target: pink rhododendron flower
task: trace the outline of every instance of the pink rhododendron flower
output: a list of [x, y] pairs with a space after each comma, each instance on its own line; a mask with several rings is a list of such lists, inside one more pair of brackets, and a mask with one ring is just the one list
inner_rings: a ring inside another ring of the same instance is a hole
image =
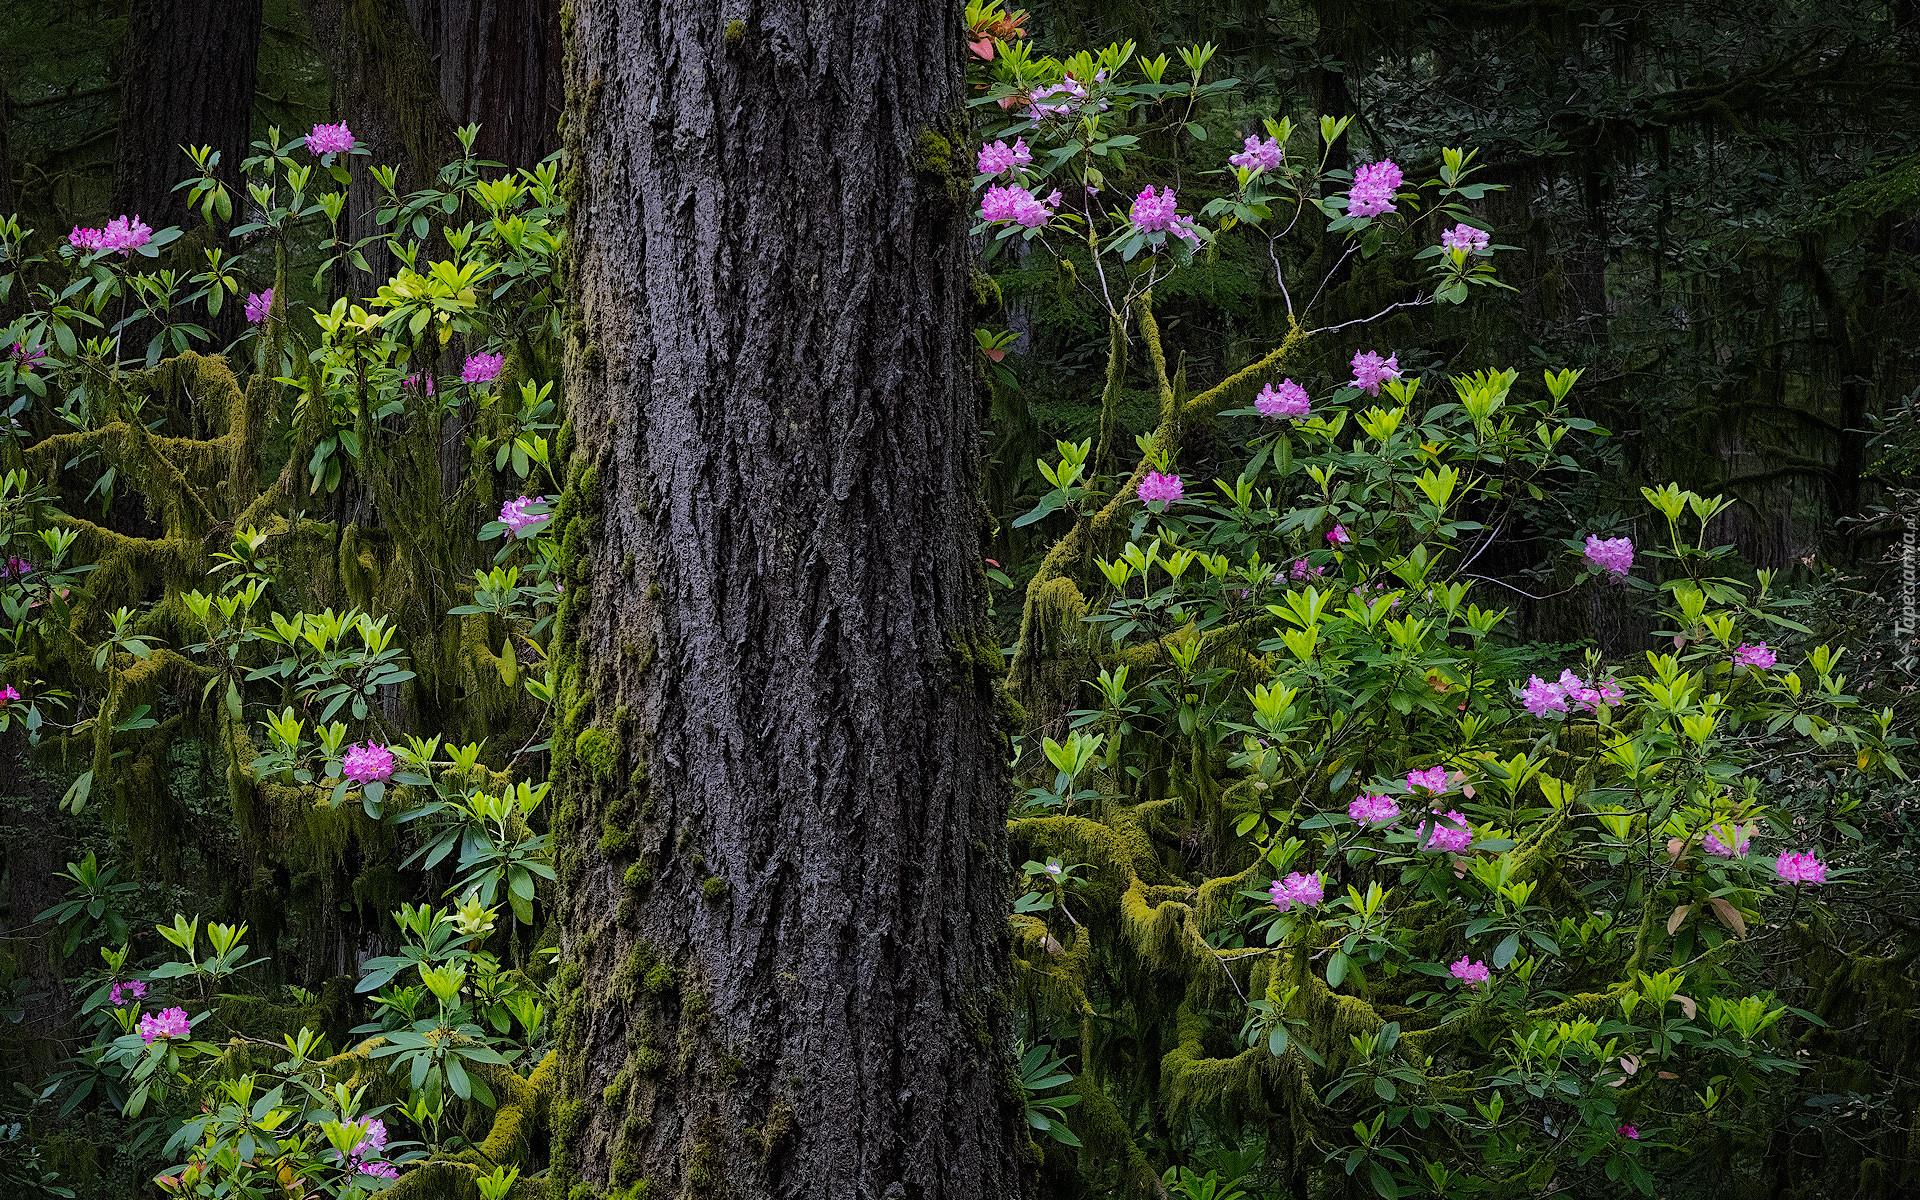
[[1634, 1140], [1638, 1140], [1640, 1136], [1636, 1126], [1631, 1125], [1622, 1125], [1617, 1128], [1617, 1133], [1623, 1137]]
[[87, 252], [99, 251], [102, 247], [103, 230], [75, 226], [69, 236], [69, 244], [77, 249]]
[[347, 124], [342, 122], [336, 125], [316, 124], [306, 140], [306, 146], [309, 152], [318, 155], [332, 153], [346, 153], [354, 148], [354, 138]]
[[1269, 889], [1273, 904], [1282, 912], [1288, 911], [1291, 903], [1298, 903], [1306, 907], [1316, 906], [1322, 902], [1324, 895], [1324, 882], [1317, 873], [1304, 873], [1297, 872], [1289, 874], [1284, 880], [1274, 880]]
[[1348, 215], [1356, 217], [1372, 217], [1396, 211], [1393, 201], [1394, 192], [1403, 180], [1402, 170], [1389, 159], [1362, 166], [1355, 171], [1353, 184], [1349, 193]]
[[1462, 980], [1469, 988], [1476, 989], [1490, 981], [1490, 971], [1483, 961], [1475, 961], [1463, 954], [1462, 958], [1450, 965], [1450, 976]]
[[497, 379], [504, 365], [504, 356], [499, 354], [489, 354], [482, 352], [468, 357], [464, 363], [462, 376], [463, 382], [472, 385], [492, 382]]
[[1154, 186], [1148, 185], [1136, 198], [1132, 205], [1130, 214], [1132, 221], [1142, 229], [1149, 232], [1164, 232], [1170, 229], [1176, 217], [1176, 204], [1175, 191], [1170, 187], [1157, 195]]
[[1463, 851], [1471, 844], [1473, 836], [1471, 824], [1467, 817], [1456, 810], [1450, 810], [1433, 820], [1430, 834], [1428, 821], [1422, 820], [1416, 831], [1422, 848], [1453, 852]]
[[1011, 148], [1003, 140], [981, 147], [977, 161], [978, 173], [988, 175], [998, 175], [1032, 163], [1031, 153], [1022, 139], [1017, 138]]
[[0, 704], [9, 704], [22, 700], [21, 694], [11, 685], [6, 685], [0, 692]]
[[0, 580], [11, 579], [23, 579], [35, 570], [28, 560], [15, 556], [8, 556], [0, 566]]
[[1490, 236], [1487, 232], [1462, 223], [1449, 230], [1443, 232], [1441, 236], [1442, 245], [1449, 250], [1459, 250], [1472, 253], [1484, 250], [1490, 242]]
[[1351, 819], [1362, 824], [1376, 824], [1394, 821], [1400, 816], [1399, 804], [1387, 796], [1374, 794], [1362, 794], [1350, 802], [1347, 811]]
[[1310, 565], [1307, 559], [1301, 558], [1293, 561], [1289, 569], [1290, 578], [1295, 582], [1301, 582], [1310, 577], [1316, 577], [1324, 575], [1327, 569], [1324, 565], [1318, 567]]
[[378, 1161], [357, 1163], [357, 1173], [390, 1180], [398, 1179], [399, 1173], [397, 1167], [390, 1163]]
[[1274, 418], [1303, 418], [1310, 414], [1310, 399], [1304, 388], [1287, 377], [1277, 388], [1270, 384], [1264, 386], [1255, 401], [1254, 407], [1263, 416]]
[[388, 1133], [383, 1121], [378, 1118], [369, 1118], [359, 1123], [365, 1138], [353, 1147], [352, 1156], [357, 1159], [366, 1159], [378, 1154], [385, 1149], [388, 1139]]
[[1542, 717], [1551, 712], [1565, 713], [1568, 709], [1568, 700], [1564, 689], [1556, 684], [1544, 682], [1538, 675], [1531, 675], [1523, 692], [1522, 702], [1527, 711], [1535, 717]]
[[262, 292], [249, 295], [245, 305], [245, 314], [249, 322], [259, 324], [266, 321], [271, 311], [274, 293], [273, 288], [269, 287]]
[[143, 998], [146, 994], [146, 984], [138, 979], [114, 984], [109, 989], [110, 1003], [117, 1007], [128, 1001], [133, 1001]]
[[185, 1038], [191, 1036], [191, 1022], [183, 1009], [174, 1007], [155, 1014], [148, 1014], [139, 1018], [139, 1033], [144, 1043], [149, 1044], [159, 1038]]
[[1042, 227], [1051, 215], [1050, 209], [1024, 188], [1016, 185], [1000, 186], [990, 187], [983, 197], [980, 213], [983, 219], [992, 222], [1014, 221], [1028, 228]]
[[1382, 384], [1390, 380], [1396, 380], [1401, 377], [1397, 364], [1397, 352], [1383, 359], [1375, 351], [1356, 352], [1350, 364], [1354, 372], [1354, 378], [1349, 385], [1366, 391], [1369, 396], [1378, 396]]
[[1810, 852], [1782, 852], [1776, 861], [1775, 869], [1779, 879], [1795, 885], [1824, 884], [1827, 865], [1821, 862]]
[[1337, 523], [1325, 536], [1328, 543], [1342, 545], [1351, 544], [1351, 539], [1343, 525]]
[[342, 774], [345, 778], [361, 784], [386, 781], [394, 772], [395, 762], [391, 748], [371, 743], [354, 744], [348, 748], [342, 759]]
[[[1743, 856], [1747, 853], [1753, 829], [1751, 825], [1745, 826], [1728, 826], [1723, 823], [1714, 825], [1704, 836], [1703, 847], [1706, 853], [1713, 856], [1728, 858]], [[1725, 832], [1734, 844], [1730, 847], [1716, 835]]]
[[1776, 662], [1776, 655], [1764, 642], [1753, 645], [1743, 643], [1736, 648], [1733, 654], [1733, 659], [1736, 664], [1765, 670], [1772, 668]]
[[29, 373], [47, 357], [47, 351], [41, 344], [27, 345], [22, 341], [16, 341], [12, 348], [12, 354], [22, 372]]
[[1257, 172], [1274, 170], [1280, 165], [1281, 153], [1277, 139], [1269, 138], [1264, 141], [1251, 134], [1244, 139], [1242, 152], [1231, 156], [1229, 161], [1233, 166]]
[[1630, 539], [1623, 537], [1608, 539], [1602, 539], [1590, 534], [1585, 540], [1585, 557], [1595, 565], [1617, 576], [1626, 576], [1631, 569], [1634, 551]]
[[1448, 789], [1448, 777], [1444, 766], [1435, 766], [1424, 771], [1411, 771], [1405, 778], [1410, 790], [1422, 790], [1435, 795], [1444, 794]]
[[403, 386], [417, 388], [428, 396], [434, 395], [436, 390], [434, 377], [431, 373], [421, 372], [417, 372], [407, 375], [403, 380]]
[[[1062, 82], [1034, 91], [1029, 98], [1029, 112], [1036, 122], [1050, 115], [1064, 115], [1073, 111], [1075, 101], [1085, 100], [1089, 94], [1084, 87], [1069, 75], [1064, 77]], [[1100, 107], [1104, 110], [1107, 106], [1103, 103]], [[1044, 103], [1051, 99], [1054, 103]]]
[[108, 223], [102, 232], [101, 249], [118, 251], [125, 255], [147, 244], [151, 239], [153, 230], [137, 216], [130, 217], [123, 215]]
[[516, 536], [529, 527], [550, 520], [551, 513], [535, 514], [526, 511], [532, 506], [543, 501], [545, 497], [535, 498], [521, 496], [504, 503], [498, 518]]
[[1180, 500], [1183, 495], [1183, 485], [1179, 475], [1150, 470], [1136, 489], [1138, 498], [1144, 503], [1159, 501], [1170, 502]]

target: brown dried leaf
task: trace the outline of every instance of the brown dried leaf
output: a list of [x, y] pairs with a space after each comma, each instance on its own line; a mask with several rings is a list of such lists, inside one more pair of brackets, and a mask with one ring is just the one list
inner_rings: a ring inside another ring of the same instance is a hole
[[1681, 1005], [1686, 1018], [1691, 1019], [1697, 1014], [1697, 1003], [1691, 998], [1682, 994], [1676, 994], [1673, 999]]
[[1666, 928], [1670, 936], [1675, 934], [1686, 918], [1690, 910], [1691, 905], [1679, 905], [1672, 913], [1667, 922]]
[[1716, 897], [1709, 900], [1709, 904], [1717, 917], [1740, 937], [1746, 937], [1746, 924], [1744, 918], [1734, 906], [1724, 898]]
[[1667, 852], [1670, 859], [1678, 859], [1681, 855], [1685, 847], [1685, 843], [1682, 839], [1674, 838], [1669, 840], [1667, 847]]

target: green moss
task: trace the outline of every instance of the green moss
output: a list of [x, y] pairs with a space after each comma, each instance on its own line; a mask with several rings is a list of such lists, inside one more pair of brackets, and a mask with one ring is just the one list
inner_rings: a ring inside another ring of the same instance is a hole
[[643, 985], [647, 992], [657, 996], [673, 989], [676, 981], [676, 974], [672, 967], [664, 963], [658, 963], [645, 972]]
[[727, 24], [725, 31], [725, 40], [729, 46], [735, 46], [743, 40], [746, 34], [746, 26], [744, 20], [734, 19]]
[[665, 1064], [665, 1056], [658, 1048], [649, 1044], [641, 1046], [634, 1054], [632, 1060], [635, 1069], [641, 1073], [650, 1074], [659, 1070]]
[[614, 747], [610, 738], [601, 729], [590, 727], [578, 733], [574, 743], [575, 756], [589, 768], [597, 778], [604, 780], [611, 779], [614, 773], [615, 757]]
[[612, 856], [623, 850], [632, 837], [631, 831], [621, 826], [610, 823], [603, 826], [602, 835], [597, 844], [601, 854]]
[[686, 1162], [686, 1184], [684, 1195], [690, 1196], [723, 1194], [725, 1185], [720, 1148], [712, 1140], [702, 1140], [695, 1145]]
[[627, 868], [623, 877], [624, 884], [630, 888], [639, 888], [648, 882], [651, 877], [651, 867], [644, 861], [637, 861]]
[[707, 900], [714, 901], [719, 899], [726, 894], [728, 886], [727, 882], [724, 878], [717, 876], [711, 876], [702, 884], [702, 893]]

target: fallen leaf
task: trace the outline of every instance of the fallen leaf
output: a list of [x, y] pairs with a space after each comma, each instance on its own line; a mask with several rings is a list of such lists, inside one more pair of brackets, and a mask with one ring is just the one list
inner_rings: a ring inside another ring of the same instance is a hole
[[1673, 999], [1681, 1005], [1686, 1018], [1691, 1019], [1697, 1014], [1697, 1003], [1691, 998], [1681, 994], [1676, 994]]
[[1682, 839], [1674, 838], [1669, 840], [1667, 847], [1667, 852], [1670, 859], [1678, 859], [1681, 855], [1685, 847], [1685, 843]]
[[1657, 1073], [1657, 1078], [1664, 1080], [1675, 1080], [1679, 1078], [1675, 1073], [1667, 1071], [1661, 1071]]
[[1623, 1070], [1629, 1075], [1636, 1074], [1641, 1062], [1639, 1056], [1628, 1055], [1620, 1057], [1619, 1062]]
[[1667, 922], [1666, 928], [1670, 936], [1675, 934], [1686, 918], [1690, 910], [1691, 905], [1679, 905], [1672, 913]]

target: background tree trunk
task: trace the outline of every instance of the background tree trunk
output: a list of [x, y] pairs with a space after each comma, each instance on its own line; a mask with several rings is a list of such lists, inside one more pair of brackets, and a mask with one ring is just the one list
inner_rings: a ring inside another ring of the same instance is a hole
[[479, 156], [515, 167], [531, 166], [559, 147], [558, 120], [561, 103], [559, 5], [555, 0], [408, 0], [409, 14], [438, 72], [442, 102], [456, 124], [480, 123], [481, 131], [474, 149]]
[[171, 225], [189, 226], [185, 190], [173, 191], [173, 185], [193, 172], [183, 145], [211, 145], [221, 151], [220, 174], [238, 199], [245, 198], [238, 168], [248, 149], [263, 15], [261, 0], [135, 0], [131, 8], [126, 72], [123, 78], [116, 154], [113, 213], [137, 213], [156, 229]]
[[567, 368], [574, 466], [559, 518], [570, 557], [558, 657], [566, 714], [555, 738], [567, 999], [558, 1023], [572, 1097], [559, 1119], [567, 1170], [621, 1188], [646, 1178], [657, 1195], [985, 1200], [1015, 1193], [1016, 1112], [1002, 1040], [1007, 984], [1004, 746], [998, 733], [1000, 653], [986, 632], [978, 551], [977, 413], [966, 346], [967, 219], [958, 10], [944, 0], [784, 0], [743, 9], [708, 0], [661, 6], [630, 0], [580, 0], [573, 9], [566, 127], [574, 201], [576, 331]]

